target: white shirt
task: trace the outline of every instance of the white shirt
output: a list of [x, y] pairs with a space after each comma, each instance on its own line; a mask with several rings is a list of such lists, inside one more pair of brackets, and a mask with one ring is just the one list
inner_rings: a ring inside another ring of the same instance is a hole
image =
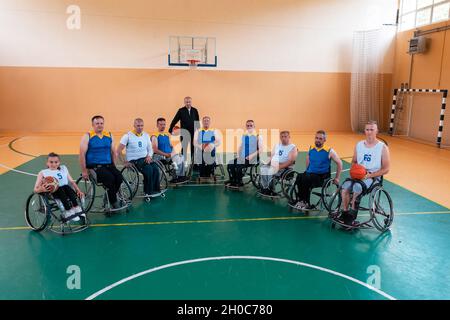
[[120, 141], [122, 145], [126, 146], [126, 160], [128, 161], [137, 160], [149, 156], [153, 156], [153, 152], [152, 145], [150, 141], [150, 136], [145, 132], [138, 136], [134, 132], [130, 131], [122, 137]]
[[369, 149], [366, 145], [365, 140], [358, 142], [356, 147], [357, 159], [357, 163], [365, 167], [368, 172], [372, 173], [380, 170], [382, 166], [382, 152], [385, 145], [384, 143], [380, 141], [374, 146]]
[[289, 154], [296, 146], [293, 144], [286, 145], [286, 146], [281, 143], [280, 143], [275, 146], [272, 160], [281, 164], [287, 162], [289, 159]]
[[42, 174], [44, 178], [50, 176], [55, 178], [58, 182], [60, 187], [63, 186], [68, 185], [68, 170], [66, 166], [65, 165], [61, 165], [58, 170], [45, 169], [41, 171]]

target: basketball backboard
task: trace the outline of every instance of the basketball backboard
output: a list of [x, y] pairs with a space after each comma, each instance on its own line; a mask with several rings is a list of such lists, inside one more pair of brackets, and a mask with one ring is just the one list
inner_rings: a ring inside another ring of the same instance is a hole
[[179, 36], [169, 36], [169, 47], [168, 62], [169, 66], [191, 66], [194, 64], [198, 67], [217, 67], [216, 43], [216, 39], [212, 37], [201, 37]]

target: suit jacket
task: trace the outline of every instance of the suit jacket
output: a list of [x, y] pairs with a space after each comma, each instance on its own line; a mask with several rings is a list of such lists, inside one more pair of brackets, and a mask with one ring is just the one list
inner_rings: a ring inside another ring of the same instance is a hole
[[195, 122], [200, 120], [199, 119], [199, 114], [197, 109], [191, 106], [190, 115], [187, 107], [181, 107], [177, 112], [170, 125], [169, 129], [169, 133], [172, 133], [172, 131], [175, 125], [180, 121], [180, 127], [187, 130], [191, 133], [191, 137], [193, 137], [193, 134], [195, 130], [199, 127], [199, 125], [195, 126]]

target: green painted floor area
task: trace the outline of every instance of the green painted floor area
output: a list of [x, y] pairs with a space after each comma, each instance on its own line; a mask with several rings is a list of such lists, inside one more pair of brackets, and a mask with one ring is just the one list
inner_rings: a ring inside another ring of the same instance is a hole
[[[150, 204], [136, 199], [129, 214], [120, 214], [107, 218], [100, 214], [91, 214], [92, 227], [81, 233], [62, 237], [47, 231], [38, 233], [27, 230], [12, 230], [8, 228], [25, 226], [24, 213], [25, 200], [32, 190], [35, 177], [9, 172], [0, 176], [0, 299], [84, 299], [119, 280], [147, 270], [172, 263], [202, 258], [235, 256], [262, 257], [290, 260], [325, 268], [330, 272], [280, 261], [251, 259], [215, 260], [187, 263], [154, 271], [131, 280], [100, 295], [96, 299], [386, 299], [382, 295], [354, 281], [365, 283], [371, 276], [369, 267], [374, 266], [380, 270], [380, 291], [399, 299], [450, 299], [450, 252], [447, 247], [450, 240], [450, 210], [385, 180], [385, 186], [394, 200], [396, 216], [391, 231], [381, 235], [376, 229], [348, 233], [331, 228], [328, 220], [321, 214], [306, 215], [291, 212], [284, 201], [262, 200], [254, 196], [255, 190], [249, 186], [243, 193], [226, 191], [222, 186], [186, 186], [168, 191], [166, 199], [157, 199]], [[67, 285], [67, 268], [72, 265], [80, 266], [81, 274], [81, 289], [68, 290]], [[39, 157], [16, 169], [35, 174], [44, 166], [45, 157]], [[64, 156], [63, 160], [75, 178], [79, 173], [76, 156]], [[296, 169], [301, 170], [305, 155], [300, 154]], [[354, 279], [347, 279], [329, 272], [341, 273]]]

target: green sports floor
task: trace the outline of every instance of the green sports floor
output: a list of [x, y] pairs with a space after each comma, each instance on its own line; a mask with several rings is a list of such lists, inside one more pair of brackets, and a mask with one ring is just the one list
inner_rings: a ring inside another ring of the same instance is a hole
[[[101, 214], [90, 214], [92, 226], [81, 233], [63, 236], [47, 231], [36, 233], [27, 228], [24, 218], [25, 201], [34, 186], [35, 177], [11, 171], [0, 176], [0, 299], [275, 299], [450, 299], [450, 210], [385, 180], [385, 186], [394, 201], [395, 217], [391, 231], [381, 234], [376, 230], [362, 230], [351, 233], [332, 228], [324, 213], [303, 214], [289, 211], [285, 200], [271, 201], [256, 197], [254, 188], [248, 185], [244, 192], [225, 191], [222, 185], [190, 185], [168, 190], [166, 198], [155, 199], [150, 204], [136, 198], [129, 213], [117, 214], [108, 218]], [[36, 173], [44, 167], [45, 157], [38, 157], [15, 169], [30, 173]], [[80, 288], [69, 289], [67, 284], [73, 277], [68, 271], [69, 266], [77, 266], [80, 271]], [[64, 156], [62, 160], [69, 168], [74, 178], [80, 174], [76, 156]], [[296, 169], [302, 170], [305, 154], [300, 154]]]

